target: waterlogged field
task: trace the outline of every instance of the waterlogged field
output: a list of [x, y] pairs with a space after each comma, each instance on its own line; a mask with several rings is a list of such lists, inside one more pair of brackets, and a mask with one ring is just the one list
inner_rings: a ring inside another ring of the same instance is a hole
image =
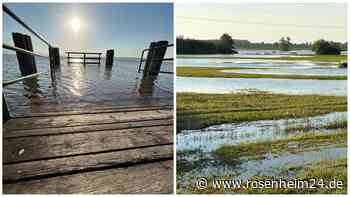
[[[214, 56], [209, 58], [199, 57], [186, 57], [179, 60], [181, 67], [177, 67], [178, 74], [177, 81], [177, 189], [178, 193], [347, 193], [347, 126], [346, 69], [337, 68], [337, 61], [343, 60], [344, 56], [332, 57], [328, 60], [323, 57], [304, 57], [304, 61], [283, 57], [267, 57], [257, 58], [253, 56], [241, 58], [226, 58]], [[307, 188], [253, 188], [249, 187], [231, 188], [218, 187], [214, 184], [218, 180], [238, 180], [243, 184], [252, 181], [268, 181], [280, 179], [286, 180], [317, 181], [325, 184]], [[199, 187], [198, 183], [204, 179], [208, 185]], [[328, 187], [334, 182], [338, 182], [338, 187]], [[226, 74], [244, 75], [246, 76], [225, 76]]]

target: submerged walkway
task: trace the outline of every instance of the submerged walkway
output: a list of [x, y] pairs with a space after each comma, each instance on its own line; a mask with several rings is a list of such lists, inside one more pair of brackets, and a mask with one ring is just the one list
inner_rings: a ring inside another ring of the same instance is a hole
[[173, 189], [173, 108], [172, 101], [166, 102], [156, 101], [152, 103], [130, 103], [122, 105], [99, 105], [77, 108], [69, 110], [64, 106], [50, 105], [34, 113], [26, 114], [18, 113], [17, 117], [6, 122], [3, 126], [3, 193], [11, 194], [86, 193], [171, 193]]

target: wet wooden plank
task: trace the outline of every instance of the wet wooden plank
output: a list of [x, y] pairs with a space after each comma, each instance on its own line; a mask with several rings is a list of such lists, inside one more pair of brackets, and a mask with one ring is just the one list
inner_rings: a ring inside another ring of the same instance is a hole
[[27, 129], [46, 128], [50, 128], [72, 126], [87, 125], [111, 123], [128, 122], [144, 120], [163, 119], [172, 117], [174, 111], [167, 109], [162, 110], [154, 110], [146, 111], [126, 112], [107, 113], [97, 114], [81, 114], [77, 115], [57, 116], [44, 117], [36, 118], [37, 117], [29, 118], [18, 118], [10, 120], [4, 124], [5, 130], [18, 130]]
[[15, 164], [3, 165], [3, 181], [15, 181], [38, 177], [58, 176], [57, 175], [90, 170], [96, 170], [96, 169], [114, 166], [115, 167], [120, 166], [131, 165], [137, 163], [151, 162], [152, 160], [167, 159], [173, 159], [173, 145], [164, 145], [141, 148], [103, 153], [77, 156], [46, 160], [34, 161]]
[[35, 112], [28, 114], [24, 112], [18, 112], [18, 110], [17, 109], [16, 116], [18, 118], [26, 118], [35, 117], [54, 116], [69, 115], [90, 114], [105, 113], [126, 112], [141, 111], [158, 110], [169, 109], [173, 109], [173, 105], [164, 105], [162, 106], [139, 107], [124, 107], [126, 108], [118, 107], [104, 107], [93, 109], [95, 108], [85, 108], [77, 110], [65, 111], [60, 111], [46, 112], [48, 111], [42, 112]]
[[173, 142], [173, 126], [157, 126], [153, 127], [146, 127], [130, 129], [114, 130], [101, 131], [85, 133], [78, 133], [58, 135], [42, 136], [25, 137], [4, 139], [3, 144], [4, 149], [3, 152], [3, 161], [5, 164], [9, 163], [25, 161], [31, 160], [46, 159], [71, 155], [94, 153], [103, 151], [107, 151], [155, 145], [168, 144]]
[[89, 132], [94, 131], [111, 130], [115, 130], [133, 128], [145, 127], [156, 126], [164, 126], [173, 124], [173, 118], [168, 119], [152, 120], [143, 121], [143, 120], [139, 121], [119, 123], [98, 124], [96, 125], [73, 126], [54, 128], [35, 129], [15, 130], [8, 130], [4, 129], [3, 136], [4, 139], [10, 138], [30, 136], [55, 135], [68, 133]]
[[167, 193], [172, 193], [173, 187], [173, 160], [167, 161], [137, 165], [124, 168], [117, 168], [106, 170], [102, 170], [63, 176], [54, 177], [45, 179], [26, 181], [10, 184], [3, 184], [3, 192], [6, 194], [81, 194], [140, 194]]
[[22, 104], [18, 104], [15, 106], [25, 109], [36, 110], [32, 112], [44, 110], [49, 111], [65, 111], [73, 109], [77, 109], [85, 107], [93, 108], [108, 107], [118, 107], [118, 106], [123, 108], [128, 107], [135, 107], [139, 106], [144, 107], [149, 106], [172, 105], [173, 101], [172, 97], [168, 97], [164, 98], [160, 97], [156, 98], [137, 98], [133, 97], [133, 98], [124, 99], [118, 98], [117, 100], [89, 102], [79, 101], [73, 101], [66, 103], [60, 103], [55, 99], [51, 101], [43, 100], [38, 100], [37, 103], [33, 98], [29, 106], [28, 103]]

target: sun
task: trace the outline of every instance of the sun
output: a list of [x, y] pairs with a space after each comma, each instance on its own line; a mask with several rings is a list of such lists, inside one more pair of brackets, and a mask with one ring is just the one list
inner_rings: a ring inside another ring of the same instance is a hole
[[81, 23], [79, 18], [78, 17], [74, 17], [70, 22], [71, 28], [72, 28], [74, 32], [78, 32], [81, 26]]

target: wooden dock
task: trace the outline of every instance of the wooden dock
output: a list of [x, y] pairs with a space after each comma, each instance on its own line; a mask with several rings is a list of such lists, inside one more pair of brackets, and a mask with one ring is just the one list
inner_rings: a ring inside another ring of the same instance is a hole
[[158, 103], [156, 104], [145, 104], [98, 106], [76, 110], [63, 110], [53, 106], [37, 112], [19, 116], [10, 120], [3, 125], [3, 193], [8, 194], [102, 194], [140, 193], [144, 194], [157, 193], [173, 193], [173, 108], [172, 103]]

